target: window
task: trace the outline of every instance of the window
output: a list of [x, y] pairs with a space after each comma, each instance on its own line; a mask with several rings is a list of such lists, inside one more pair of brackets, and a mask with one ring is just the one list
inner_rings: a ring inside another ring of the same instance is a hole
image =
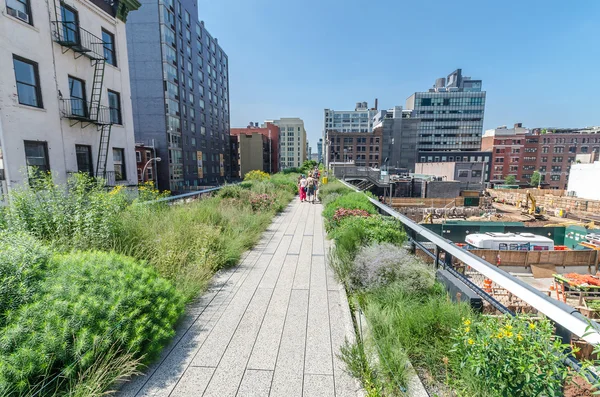
[[141, 152], [140, 151], [136, 151], [136, 162], [138, 163], [142, 162]]
[[50, 170], [48, 153], [47, 142], [31, 141], [24, 141], [26, 161], [28, 174], [30, 182], [41, 175], [49, 172]]
[[29, 0], [7, 0], [6, 2], [7, 10], [8, 14], [13, 16], [26, 22], [33, 25], [33, 21], [31, 15], [31, 10]]
[[113, 148], [113, 159], [115, 178], [116, 181], [122, 181], [126, 179], [126, 173], [125, 162], [124, 149], [120, 148]]
[[104, 50], [104, 58], [106, 59], [106, 63], [110, 64], [116, 67], [117, 63], [115, 49], [115, 39], [113, 34], [102, 28], [102, 38]]
[[13, 61], [19, 104], [41, 108], [43, 107], [39, 80], [38, 67], [37, 63], [24, 59], [13, 54]]
[[108, 99], [109, 105], [110, 121], [115, 124], [122, 124], [122, 120], [120, 104], [120, 94], [114, 91], [108, 90]]
[[188, 26], [190, 25], [190, 16], [189, 12], [185, 11], [185, 21]]
[[78, 172], [88, 174], [89, 176], [93, 176], [93, 170], [92, 159], [91, 146], [85, 145], [76, 145], [76, 156], [77, 162]]
[[482, 171], [480, 170], [472, 170], [471, 172], [471, 176], [474, 177], [481, 177], [482, 175]]
[[69, 82], [70, 103], [72, 115], [83, 117], [87, 117], [88, 112], [87, 109], [86, 97], [85, 88], [85, 81], [69, 76], [68, 80]]
[[461, 178], [467, 178], [469, 175], [469, 171], [467, 170], [458, 170], [458, 177]]

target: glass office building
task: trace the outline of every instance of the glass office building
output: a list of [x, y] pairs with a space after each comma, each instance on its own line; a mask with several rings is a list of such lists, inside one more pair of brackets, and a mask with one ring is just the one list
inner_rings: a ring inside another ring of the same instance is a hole
[[412, 95], [407, 99], [406, 108], [413, 111], [412, 117], [420, 119], [417, 147], [419, 151], [475, 151], [480, 150], [484, 116], [486, 92], [481, 90], [482, 84], [481, 80], [473, 80], [468, 77], [463, 77], [460, 68], [446, 78], [438, 79], [433, 88], [425, 92], [418, 92]]

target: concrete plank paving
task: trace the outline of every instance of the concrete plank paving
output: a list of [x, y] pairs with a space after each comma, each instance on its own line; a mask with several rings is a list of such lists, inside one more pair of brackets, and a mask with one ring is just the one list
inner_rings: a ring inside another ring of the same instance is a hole
[[354, 340], [353, 329], [345, 293], [335, 279], [327, 261], [327, 248], [320, 204], [302, 203], [296, 198], [272, 223], [256, 246], [244, 255], [239, 266], [219, 272], [206, 293], [188, 307], [171, 344], [163, 352], [161, 358], [143, 374], [122, 385], [117, 397], [138, 397], [161, 396], [178, 397], [207, 396], [364, 396], [357, 382], [346, 371], [343, 363], [337, 356], [345, 340]]

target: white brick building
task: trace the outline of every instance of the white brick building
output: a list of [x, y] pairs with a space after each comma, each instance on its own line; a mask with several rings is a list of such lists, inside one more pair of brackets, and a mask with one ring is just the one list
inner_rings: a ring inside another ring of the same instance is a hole
[[109, 185], [120, 183], [134, 186], [137, 182], [125, 22], [127, 13], [140, 7], [138, 0], [46, 0], [0, 0], [0, 184], [3, 193], [35, 176], [35, 171], [52, 171], [58, 183], [65, 182], [70, 173], [83, 172], [106, 179]]

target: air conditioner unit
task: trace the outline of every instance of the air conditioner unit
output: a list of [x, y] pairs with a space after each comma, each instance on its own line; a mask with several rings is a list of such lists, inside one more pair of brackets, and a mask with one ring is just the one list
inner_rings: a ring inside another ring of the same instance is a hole
[[27, 23], [29, 23], [29, 16], [27, 13], [13, 9], [14, 8], [7, 7], [8, 14], [12, 16], [22, 20]]

